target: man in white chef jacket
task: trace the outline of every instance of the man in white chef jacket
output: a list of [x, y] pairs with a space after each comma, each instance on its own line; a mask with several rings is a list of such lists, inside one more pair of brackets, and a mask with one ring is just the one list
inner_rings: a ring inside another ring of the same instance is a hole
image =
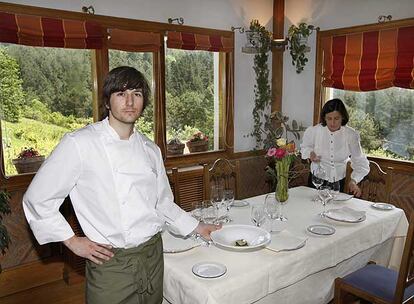
[[[112, 70], [106, 77], [103, 89], [103, 101], [108, 111], [108, 117], [102, 121], [87, 126], [74, 132], [66, 134], [36, 174], [23, 199], [23, 207], [28, 222], [39, 244], [62, 241], [67, 247], [77, 255], [86, 258], [86, 295], [87, 303], [98, 304], [113, 303], [162, 303], [163, 253], [160, 232], [166, 221], [178, 234], [185, 235], [195, 232], [209, 239], [210, 232], [220, 227], [200, 223], [190, 216], [173, 202], [173, 197], [164, 168], [161, 152], [157, 146], [133, 127], [148, 103], [150, 91], [147, 81], [139, 71], [130, 67], [119, 67]], [[82, 237], [76, 236], [68, 223], [58, 210], [67, 194], [69, 195], [80, 224], [86, 236]]]

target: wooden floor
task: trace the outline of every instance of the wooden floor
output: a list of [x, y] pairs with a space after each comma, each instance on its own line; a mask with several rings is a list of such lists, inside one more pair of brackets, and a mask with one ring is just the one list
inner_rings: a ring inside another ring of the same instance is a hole
[[21, 304], [25, 303], [34, 304], [84, 304], [84, 283], [80, 283], [72, 285], [68, 285], [62, 280], [47, 284], [18, 293], [4, 297], [0, 298], [0, 304]]

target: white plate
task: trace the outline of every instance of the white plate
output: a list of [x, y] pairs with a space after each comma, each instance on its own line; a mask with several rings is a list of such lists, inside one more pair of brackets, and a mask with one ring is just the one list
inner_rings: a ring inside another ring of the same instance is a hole
[[331, 235], [335, 233], [336, 232], [335, 228], [330, 226], [324, 225], [312, 225], [308, 227], [307, 226], [307, 231], [314, 234], [319, 235]]
[[162, 234], [163, 246], [163, 252], [166, 253], [177, 253], [186, 251], [199, 246], [202, 244], [198, 242], [192, 237], [187, 237], [185, 238], [177, 236], [168, 231], [164, 231]]
[[344, 208], [335, 209], [331, 209], [325, 212], [325, 217], [332, 220], [341, 222], [350, 223], [358, 223], [364, 221], [366, 218], [365, 211], [359, 211], [346, 207], [342, 207]]
[[225, 274], [227, 270], [226, 266], [222, 264], [214, 262], [202, 262], [195, 264], [192, 268], [192, 272], [197, 276], [204, 278], [216, 278], [221, 276]]
[[396, 207], [395, 206], [387, 203], [373, 203], [375, 204], [370, 205], [374, 208], [382, 210], [392, 210]]
[[[238, 251], [258, 248], [262, 247], [266, 245], [271, 241], [271, 237], [270, 233], [265, 230], [261, 228], [249, 225], [226, 225], [220, 229], [212, 232], [210, 236], [214, 244], [228, 249], [238, 250]], [[247, 242], [247, 246], [235, 246], [237, 240], [244, 240]]]
[[249, 202], [244, 200], [234, 200], [231, 206], [234, 207], [244, 207], [249, 206]]
[[354, 195], [343, 193], [339, 193], [335, 195], [333, 200], [336, 201], [346, 201], [354, 197], [352, 196]]

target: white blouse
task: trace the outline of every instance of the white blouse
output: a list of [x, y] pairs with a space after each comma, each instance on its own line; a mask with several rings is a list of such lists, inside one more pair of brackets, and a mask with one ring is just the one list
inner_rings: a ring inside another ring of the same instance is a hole
[[38, 171], [23, 198], [23, 206], [26, 217], [37, 240], [41, 244], [66, 240], [75, 234], [59, 210], [64, 198], [69, 194], [79, 222], [86, 236], [94, 242], [109, 244], [116, 248], [132, 248], [148, 240], [162, 229], [165, 222], [169, 223], [179, 234], [186, 235], [192, 232], [199, 223], [173, 202], [173, 197], [165, 170], [161, 153], [158, 147], [146, 137], [135, 131], [128, 140], [121, 140], [107, 119], [66, 135]]
[[[340, 180], [344, 178], [346, 174], [346, 165], [349, 159], [351, 160], [351, 166], [353, 171], [350, 177], [358, 183], [369, 173], [369, 162], [366, 156], [361, 150], [359, 134], [353, 129], [347, 126], [343, 126], [338, 130], [334, 132], [329, 131], [328, 127], [318, 124], [318, 125], [307, 128], [304, 134], [301, 146], [302, 159], [309, 159], [311, 151], [315, 151], [316, 155], [321, 157], [320, 163], [327, 174], [326, 180], [331, 182]], [[311, 173], [316, 169], [317, 164], [312, 162], [311, 167]]]

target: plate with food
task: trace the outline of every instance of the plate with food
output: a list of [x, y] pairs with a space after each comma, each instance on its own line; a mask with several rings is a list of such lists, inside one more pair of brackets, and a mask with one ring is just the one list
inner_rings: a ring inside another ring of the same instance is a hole
[[219, 247], [240, 251], [245, 250], [249, 250], [261, 248], [268, 244], [271, 240], [271, 236], [269, 232], [259, 227], [248, 225], [225, 225], [221, 229], [211, 232], [211, 238], [214, 244]]

